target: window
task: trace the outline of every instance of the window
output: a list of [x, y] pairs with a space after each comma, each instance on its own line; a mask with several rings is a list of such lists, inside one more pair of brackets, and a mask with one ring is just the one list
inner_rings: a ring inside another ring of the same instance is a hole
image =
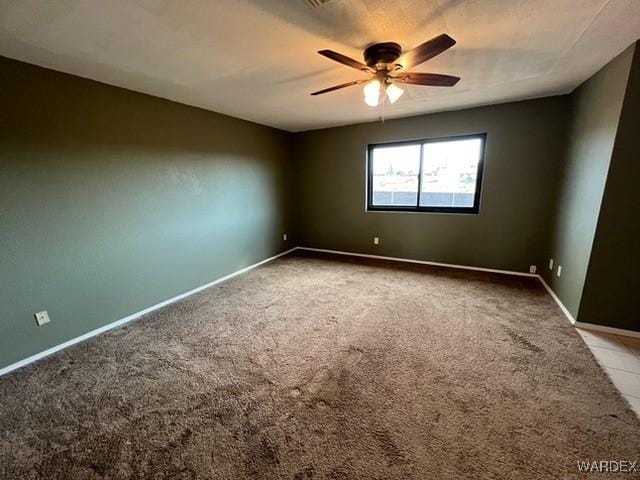
[[367, 209], [373, 211], [407, 211], [430, 212], [478, 213], [484, 154], [485, 134], [435, 139], [388, 144], [370, 145], [368, 153], [368, 170]]

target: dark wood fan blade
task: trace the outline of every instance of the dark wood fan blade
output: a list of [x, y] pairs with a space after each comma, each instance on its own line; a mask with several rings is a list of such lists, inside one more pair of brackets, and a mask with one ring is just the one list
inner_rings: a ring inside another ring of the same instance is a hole
[[420, 85], [431, 86], [437, 86], [448, 87], [453, 86], [461, 79], [458, 77], [449, 75], [429, 73], [420, 73], [404, 72], [406, 73], [401, 73], [395, 76], [394, 79], [403, 83]]
[[326, 93], [351, 86], [364, 83], [370, 80], [355, 80], [357, 81], [353, 81], [341, 84], [331, 87], [318, 91], [312, 93], [309, 95], [318, 95]]
[[371, 69], [368, 66], [351, 58], [334, 51], [330, 50], [322, 50], [317, 53], [330, 59], [340, 63], [359, 70], [368, 71]]
[[416, 66], [438, 55], [453, 46], [456, 42], [453, 38], [446, 34], [441, 34], [422, 44], [401, 56], [395, 63], [401, 65], [406, 69]]

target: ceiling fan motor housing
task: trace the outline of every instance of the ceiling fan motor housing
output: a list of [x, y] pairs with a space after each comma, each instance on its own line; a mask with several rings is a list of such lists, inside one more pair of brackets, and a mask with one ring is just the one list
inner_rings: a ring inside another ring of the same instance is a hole
[[383, 65], [392, 64], [398, 59], [401, 53], [401, 46], [394, 42], [386, 42], [382, 43], [378, 43], [371, 45], [364, 50], [364, 58], [366, 63], [370, 68], [374, 68], [378, 65], [383, 64]]

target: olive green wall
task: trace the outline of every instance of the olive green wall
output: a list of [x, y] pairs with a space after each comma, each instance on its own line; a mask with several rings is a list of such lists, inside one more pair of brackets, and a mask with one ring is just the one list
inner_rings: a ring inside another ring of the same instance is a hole
[[[6, 59], [0, 58], [0, 317], [0, 368], [292, 247], [295, 241], [282, 242], [282, 234], [292, 226], [289, 216], [289, 133]], [[37, 328], [32, 314], [45, 308], [49, 311], [52, 323]]]
[[[553, 194], [557, 180], [557, 170], [563, 158], [569, 98], [565, 96], [555, 97], [393, 120], [306, 132], [296, 135], [295, 162], [298, 169], [297, 186], [299, 244], [304, 246], [527, 272], [532, 263], [543, 269], [546, 260]], [[480, 214], [474, 215], [427, 213], [365, 212], [365, 156], [367, 144], [475, 133], [488, 132]], [[380, 236], [380, 245], [373, 245], [373, 236]]]
[[[567, 151], [563, 169], [559, 169], [561, 180], [557, 201], [554, 209], [555, 215], [549, 256], [555, 260], [554, 272], [549, 272], [546, 268], [542, 271], [552, 288], [576, 320], [582, 321], [579, 310], [606, 180], [617, 131], [634, 49], [632, 45], [571, 94], [571, 126], [567, 143]], [[560, 278], [556, 274], [558, 265], [563, 266]]]
[[582, 298], [578, 318], [581, 322], [601, 324], [640, 332], [640, 305], [637, 296], [640, 291], [640, 222], [637, 215], [640, 210], [639, 184], [640, 178], [640, 140], [639, 136], [640, 120], [640, 50], [636, 47], [609, 169]]

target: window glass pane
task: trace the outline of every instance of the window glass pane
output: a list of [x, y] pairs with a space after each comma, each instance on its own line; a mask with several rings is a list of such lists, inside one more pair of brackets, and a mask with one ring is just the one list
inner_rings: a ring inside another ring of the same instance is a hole
[[437, 207], [473, 207], [476, 189], [477, 171], [481, 155], [482, 142], [480, 138], [424, 143], [423, 173], [420, 197], [420, 206]]
[[375, 147], [372, 151], [372, 204], [380, 206], [416, 206], [417, 202], [418, 183], [420, 160], [420, 145], [407, 145], [403, 146]]

